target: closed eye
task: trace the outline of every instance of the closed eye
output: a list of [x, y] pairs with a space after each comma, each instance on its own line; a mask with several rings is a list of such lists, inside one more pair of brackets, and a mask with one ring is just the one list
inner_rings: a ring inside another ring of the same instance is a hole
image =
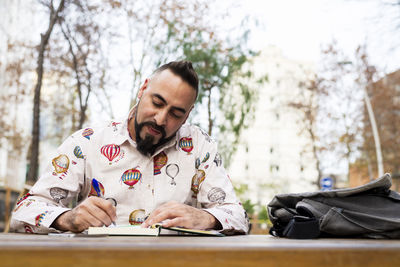
[[158, 102], [154, 101], [152, 102], [155, 107], [161, 107], [165, 104]]

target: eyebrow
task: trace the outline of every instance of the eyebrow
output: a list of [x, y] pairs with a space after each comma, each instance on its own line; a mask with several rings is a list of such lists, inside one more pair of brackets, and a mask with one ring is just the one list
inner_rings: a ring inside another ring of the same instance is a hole
[[[154, 97], [160, 100], [161, 101], [165, 104], [167, 104], [167, 102], [161, 95], [157, 94], [153, 94], [153, 98]], [[186, 113], [186, 110], [184, 108], [173, 106], [172, 109], [174, 109], [183, 113]]]

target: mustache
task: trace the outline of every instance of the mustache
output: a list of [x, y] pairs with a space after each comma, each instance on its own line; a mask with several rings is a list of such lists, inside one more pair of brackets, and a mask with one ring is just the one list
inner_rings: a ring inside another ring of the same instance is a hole
[[146, 121], [148, 122], [143, 122], [139, 124], [140, 129], [141, 129], [145, 126], [148, 126], [153, 128], [161, 133], [164, 138], [166, 135], [166, 133], [164, 127], [161, 126], [156, 124], [157, 123], [150, 121]]

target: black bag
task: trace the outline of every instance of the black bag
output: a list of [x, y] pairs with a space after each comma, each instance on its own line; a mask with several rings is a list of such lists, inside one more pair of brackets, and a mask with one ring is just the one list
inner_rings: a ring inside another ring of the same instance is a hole
[[391, 184], [391, 178], [389, 174], [385, 175], [365, 185], [353, 188], [291, 194], [282, 194], [276, 195], [268, 205], [268, 213], [273, 226], [270, 230], [270, 234], [275, 236], [299, 239], [305, 239], [321, 237], [357, 237], [381, 239], [384, 238], [400, 238], [400, 194], [394, 191], [390, 190]]

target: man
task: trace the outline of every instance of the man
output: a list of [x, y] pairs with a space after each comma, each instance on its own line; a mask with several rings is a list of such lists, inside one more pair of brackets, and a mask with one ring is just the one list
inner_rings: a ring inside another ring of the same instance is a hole
[[[121, 121], [113, 121], [103, 126], [86, 128], [74, 133], [61, 145], [44, 173], [26, 196], [18, 201], [11, 220], [11, 230], [22, 232], [43, 233], [57, 231], [81, 232], [91, 226], [140, 224], [144, 227], [161, 222], [165, 227], [178, 226], [197, 229], [215, 229], [227, 233], [248, 233], [248, 223], [246, 214], [236, 197], [231, 183], [224, 169], [214, 141], [198, 127], [184, 124], [193, 108], [198, 92], [198, 77], [189, 61], [169, 62], [158, 68], [150, 78], [146, 79], [138, 93], [139, 102], [130, 112], [128, 118]], [[79, 204], [73, 209], [68, 208], [75, 200]]]

